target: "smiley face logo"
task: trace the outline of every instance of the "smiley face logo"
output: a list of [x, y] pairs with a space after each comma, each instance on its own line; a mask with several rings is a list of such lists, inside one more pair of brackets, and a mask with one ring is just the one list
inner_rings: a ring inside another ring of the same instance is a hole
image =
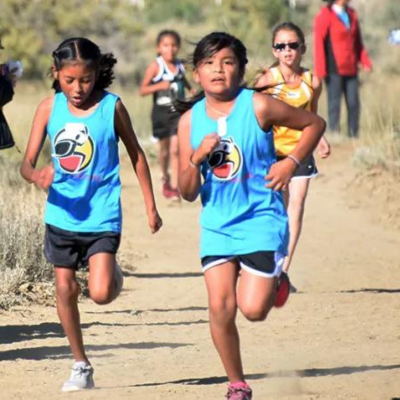
[[57, 133], [54, 140], [54, 157], [58, 158], [61, 169], [69, 173], [76, 173], [81, 172], [87, 168], [94, 156], [94, 146], [93, 141], [88, 132], [86, 125], [79, 123], [67, 123], [64, 128]]
[[208, 159], [208, 163], [210, 166], [215, 177], [221, 180], [229, 180], [236, 176], [240, 170], [242, 165], [242, 156], [240, 151], [238, 147], [231, 137], [227, 139], [222, 139], [219, 144], [209, 156]]

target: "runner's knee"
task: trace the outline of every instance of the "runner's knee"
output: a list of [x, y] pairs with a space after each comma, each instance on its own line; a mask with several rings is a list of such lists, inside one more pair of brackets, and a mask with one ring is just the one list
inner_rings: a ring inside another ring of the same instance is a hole
[[263, 304], [258, 305], [250, 304], [239, 304], [239, 308], [246, 319], [253, 322], [263, 321], [267, 318], [268, 314], [271, 309], [273, 305], [273, 296], [271, 296], [269, 300]]
[[113, 292], [111, 287], [107, 287], [105, 288], [94, 288], [90, 289], [90, 296], [91, 298], [96, 304], [103, 305], [111, 303], [113, 299]]
[[234, 320], [236, 315], [236, 301], [234, 297], [231, 297], [211, 300], [209, 305], [209, 309], [210, 315], [211, 320], [219, 324], [226, 324]]
[[57, 282], [56, 287], [56, 291], [57, 299], [63, 303], [68, 303], [74, 300], [78, 297], [79, 289], [78, 285], [76, 281], [77, 280], [66, 280], [62, 282]]

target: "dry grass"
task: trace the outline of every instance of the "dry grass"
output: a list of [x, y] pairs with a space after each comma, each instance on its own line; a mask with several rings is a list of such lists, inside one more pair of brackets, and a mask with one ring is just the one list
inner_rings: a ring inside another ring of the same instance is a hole
[[[20, 177], [18, 170], [19, 165], [5, 158], [0, 157], [0, 270], [2, 278], [0, 282], [0, 309], [7, 309], [17, 304], [33, 301], [37, 303], [50, 304], [54, 302], [53, 266], [46, 261], [43, 253], [44, 231], [43, 215], [46, 198], [46, 193], [27, 183]], [[78, 279], [83, 295], [87, 296], [87, 274], [83, 271], [78, 273]]]
[[[354, 154], [353, 159], [357, 165], [368, 168], [381, 167], [395, 174], [400, 173], [400, 111], [397, 105], [398, 102], [397, 95], [400, 89], [400, 73], [388, 73], [386, 69], [389, 63], [381, 65], [370, 77], [363, 76], [362, 96], [361, 139], [359, 145]], [[400, 56], [400, 47], [396, 48], [391, 47], [391, 52], [398, 52]]]
[[18, 174], [17, 165], [7, 160], [0, 158], [0, 233], [0, 266], [2, 278], [0, 284], [0, 308], [7, 308], [24, 300], [24, 284], [48, 281], [52, 279], [52, 268], [44, 259], [42, 248], [44, 227], [41, 217], [44, 203], [45, 195], [32, 186], [23, 183]]

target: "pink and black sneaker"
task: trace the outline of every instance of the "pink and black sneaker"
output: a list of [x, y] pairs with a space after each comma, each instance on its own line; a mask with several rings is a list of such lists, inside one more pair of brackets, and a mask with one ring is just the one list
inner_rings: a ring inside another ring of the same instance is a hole
[[181, 200], [180, 199], [180, 194], [178, 190], [179, 189], [172, 188], [169, 182], [164, 180], [162, 182], [162, 190], [163, 196], [167, 199]]
[[228, 393], [227, 391], [226, 399], [231, 400], [251, 400], [252, 398], [252, 391], [250, 387], [247, 383], [243, 382], [236, 382], [238, 383], [230, 384], [228, 387]]
[[278, 279], [278, 282], [276, 291], [276, 295], [275, 299], [274, 306], [278, 308], [283, 306], [287, 301], [290, 293], [291, 284], [288, 275], [284, 272], [282, 272]]

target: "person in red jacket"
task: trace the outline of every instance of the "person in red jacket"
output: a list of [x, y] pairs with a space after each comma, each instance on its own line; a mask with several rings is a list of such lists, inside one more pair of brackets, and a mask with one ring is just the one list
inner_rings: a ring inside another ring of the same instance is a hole
[[327, 6], [321, 8], [320, 12], [316, 16], [314, 22], [314, 75], [326, 81], [328, 93], [328, 125], [330, 131], [338, 132], [340, 125], [340, 106], [342, 92], [345, 96], [348, 115], [348, 132], [350, 137], [358, 137], [360, 108], [359, 95], [358, 68], [359, 64], [367, 71], [371, 70], [372, 64], [363, 45], [360, 27], [356, 11], [347, 5], [351, 0], [322, 0], [328, 2]]

